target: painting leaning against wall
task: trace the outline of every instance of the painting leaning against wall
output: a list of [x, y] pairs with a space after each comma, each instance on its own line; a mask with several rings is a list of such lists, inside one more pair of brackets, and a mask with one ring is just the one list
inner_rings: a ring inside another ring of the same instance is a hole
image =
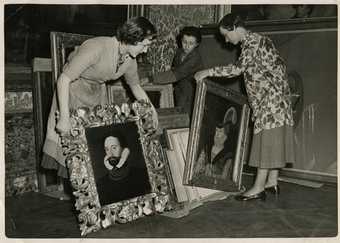
[[196, 103], [194, 108], [192, 125], [190, 131], [183, 182], [187, 185], [197, 186], [212, 189], [233, 192], [240, 190], [242, 185], [242, 171], [246, 156], [246, 147], [247, 141], [248, 125], [250, 110], [245, 97], [237, 92], [223, 87], [208, 80], [206, 80], [197, 87], [195, 99]]

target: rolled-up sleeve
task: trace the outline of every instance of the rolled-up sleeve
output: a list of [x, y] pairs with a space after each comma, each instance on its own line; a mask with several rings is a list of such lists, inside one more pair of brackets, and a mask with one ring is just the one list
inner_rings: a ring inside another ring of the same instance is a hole
[[138, 72], [138, 66], [136, 60], [137, 59], [131, 59], [130, 58], [128, 67], [125, 73], [124, 72], [124, 77], [128, 85], [140, 84], [139, 78]]
[[74, 80], [78, 78], [87, 68], [96, 63], [97, 63], [100, 57], [100, 46], [96, 44], [96, 42], [90, 39], [90, 40], [85, 41], [80, 47], [75, 50], [75, 53], [72, 53], [72, 57], [69, 61], [65, 66], [63, 72], [63, 74], [67, 76], [70, 80]]

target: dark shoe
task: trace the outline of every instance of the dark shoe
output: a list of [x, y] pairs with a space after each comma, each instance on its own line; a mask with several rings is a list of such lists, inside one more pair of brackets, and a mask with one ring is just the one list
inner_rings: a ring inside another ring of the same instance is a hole
[[275, 195], [279, 195], [280, 193], [280, 187], [278, 185], [274, 185], [276, 186], [273, 186], [266, 188], [265, 189], [266, 192], [269, 192]]
[[235, 196], [235, 199], [238, 201], [247, 201], [251, 200], [260, 199], [263, 201], [265, 201], [266, 197], [266, 195], [265, 191], [262, 191], [262, 192], [248, 196], [240, 195]]

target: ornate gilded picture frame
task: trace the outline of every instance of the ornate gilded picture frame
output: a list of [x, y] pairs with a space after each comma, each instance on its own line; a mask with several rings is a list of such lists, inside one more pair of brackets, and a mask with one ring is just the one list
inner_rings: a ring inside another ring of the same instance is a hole
[[246, 97], [233, 90], [226, 88], [206, 79], [197, 87], [195, 100], [195, 104], [189, 137], [189, 142], [186, 156], [187, 160], [186, 162], [183, 180], [184, 184], [224, 191], [235, 192], [241, 189], [242, 171], [246, 155], [246, 150], [249, 116], [250, 110], [248, 106]]
[[[71, 114], [72, 127], [70, 136], [63, 137], [62, 142], [67, 159], [66, 160], [75, 199], [75, 207], [79, 211], [78, 218], [82, 236], [117, 223], [125, 223], [145, 216], [163, 212], [171, 208], [169, 200], [169, 187], [165, 165], [162, 155], [162, 149], [159, 140], [152, 138], [154, 131], [151, 125], [150, 107], [149, 103], [136, 102], [130, 105], [124, 104], [120, 107], [116, 105], [109, 105], [105, 107], [98, 106], [92, 110], [82, 107]], [[127, 147], [127, 156], [123, 153]], [[121, 148], [116, 155], [117, 147]]]

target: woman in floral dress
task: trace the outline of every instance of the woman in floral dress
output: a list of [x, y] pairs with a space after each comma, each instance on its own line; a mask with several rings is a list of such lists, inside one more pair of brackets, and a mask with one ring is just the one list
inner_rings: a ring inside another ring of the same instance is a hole
[[232, 14], [228, 14], [222, 18], [218, 25], [221, 35], [224, 36], [225, 42], [230, 42], [234, 45], [241, 44], [241, 53], [235, 64], [210, 68], [196, 73], [194, 78], [199, 82], [208, 76], [219, 77], [227, 77], [229, 78], [243, 74], [246, 89], [250, 106], [252, 109], [252, 119], [254, 122], [254, 132], [249, 163], [250, 166], [257, 167], [257, 174], [254, 185], [249, 189], [240, 195], [236, 196], [236, 200], [246, 201], [256, 199], [260, 199], [265, 200], [266, 196], [265, 190], [279, 195], [278, 181], [279, 169], [285, 167], [286, 163], [294, 163], [293, 134], [293, 118], [290, 97], [290, 91], [287, 78], [286, 64], [279, 54], [273, 43], [269, 38], [250, 31], [246, 29], [243, 21], [238, 15]]

